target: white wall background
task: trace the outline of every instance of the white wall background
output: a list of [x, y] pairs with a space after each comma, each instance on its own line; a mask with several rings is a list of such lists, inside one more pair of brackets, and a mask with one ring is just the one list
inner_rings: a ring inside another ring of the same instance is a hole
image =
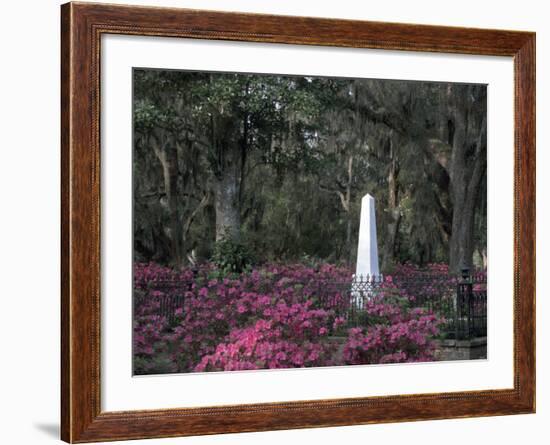
[[[5, 2], [2, 6], [0, 89], [0, 297], [0, 407], [2, 423], [0, 442], [10, 444], [40, 444], [57, 441], [59, 420], [59, 91], [59, 0], [28, 0], [24, 2]], [[543, 223], [550, 215], [550, 201], [542, 191], [550, 188], [550, 175], [544, 175], [543, 167], [550, 164], [549, 143], [550, 132], [544, 124], [550, 117], [550, 90], [548, 84], [539, 80], [549, 78], [550, 32], [545, 2], [533, 0], [481, 2], [477, 0], [463, 0], [459, 2], [389, 0], [376, 2], [301, 0], [265, 0], [261, 3], [250, 0], [117, 0], [124, 3], [299, 15], [319, 16], [402, 22], [528, 30], [537, 31], [537, 44], [538, 184], [538, 280], [537, 414], [531, 415], [288, 431], [145, 441], [139, 442], [150, 444], [275, 444], [282, 443], [353, 444], [358, 443], [456, 444], [490, 442], [503, 445], [524, 442], [535, 444], [547, 443], [550, 418], [550, 356], [547, 344], [550, 339], [550, 323], [544, 323], [543, 314], [550, 314], [548, 299], [550, 285], [543, 277], [549, 263], [550, 238], [543, 230]]]

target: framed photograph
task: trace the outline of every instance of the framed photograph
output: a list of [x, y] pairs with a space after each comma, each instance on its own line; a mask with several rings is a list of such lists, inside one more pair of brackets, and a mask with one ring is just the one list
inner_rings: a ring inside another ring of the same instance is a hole
[[62, 314], [61, 437], [71, 443], [527, 413], [535, 412], [535, 33], [524, 32], [69, 2], [61, 7], [62, 27], [62, 184]]

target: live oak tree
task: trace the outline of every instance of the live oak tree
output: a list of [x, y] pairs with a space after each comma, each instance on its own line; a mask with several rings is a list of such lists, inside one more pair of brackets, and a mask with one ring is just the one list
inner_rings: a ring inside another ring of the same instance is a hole
[[447, 113], [443, 115], [443, 119], [447, 118], [448, 124], [446, 134], [448, 143], [451, 147], [451, 154], [447, 169], [450, 181], [450, 194], [453, 205], [452, 233], [450, 240], [450, 268], [456, 270], [461, 267], [471, 268], [474, 248], [474, 226], [480, 187], [487, 168], [487, 156], [486, 89], [469, 86], [463, 94], [456, 94], [456, 86], [449, 85], [446, 92], [447, 106]]
[[196, 133], [202, 136], [208, 147], [207, 156], [213, 178], [213, 185], [216, 216], [216, 241], [228, 236], [235, 240], [239, 240], [240, 234], [243, 194], [247, 178], [249, 160], [254, 157], [256, 162], [277, 164], [277, 151], [285, 150], [295, 139], [296, 133], [310, 114], [315, 98], [307, 88], [308, 80], [301, 78], [287, 78], [276, 76], [263, 76], [228, 74], [210, 74], [203, 78], [199, 77], [193, 86], [196, 103]]
[[201, 153], [204, 149], [204, 142], [196, 136], [192, 112], [187, 106], [190, 96], [188, 88], [190, 79], [175, 72], [165, 71], [135, 70], [134, 87], [134, 192], [135, 208], [134, 235], [135, 247], [138, 252], [142, 249], [154, 256], [168, 257], [173, 264], [182, 264], [190, 243], [189, 234], [193, 222], [208, 203], [210, 199], [209, 183]]

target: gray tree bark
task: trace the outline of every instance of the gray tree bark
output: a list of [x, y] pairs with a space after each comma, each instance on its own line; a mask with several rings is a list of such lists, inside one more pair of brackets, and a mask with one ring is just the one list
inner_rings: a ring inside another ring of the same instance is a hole
[[175, 143], [166, 135], [151, 136], [151, 144], [157, 157], [161, 163], [162, 167], [166, 200], [166, 206], [168, 214], [169, 223], [170, 255], [173, 262], [177, 265], [181, 265], [183, 258], [181, 244], [182, 229], [178, 215], [178, 198], [177, 193], [178, 163], [177, 148]]
[[243, 163], [246, 159], [243, 155], [243, 150], [246, 151], [245, 143], [242, 139], [239, 126], [240, 122], [231, 116], [226, 116], [221, 113], [211, 119], [213, 146], [213, 168], [215, 175], [213, 187], [214, 193], [216, 220], [216, 242], [226, 237], [238, 242], [240, 238], [240, 231], [241, 219], [240, 214], [241, 182]]
[[235, 166], [230, 166], [224, 170], [223, 174], [215, 180], [214, 185], [215, 206], [216, 218], [216, 242], [227, 236], [236, 241], [240, 239], [240, 216], [239, 193], [240, 188], [239, 183], [239, 175]]
[[[481, 120], [477, 119], [469, 103], [470, 97], [460, 97], [457, 103], [450, 103], [451, 112], [450, 116], [452, 124], [449, 139], [452, 143], [452, 153], [449, 167], [450, 185], [450, 194], [453, 204], [452, 231], [450, 239], [449, 267], [452, 272], [460, 272], [461, 267], [472, 269], [473, 265], [474, 239], [474, 227], [476, 207], [476, 198], [481, 182], [482, 175], [486, 170], [486, 117], [484, 116]], [[468, 162], [467, 157], [473, 143], [475, 144], [473, 161]], [[453, 87], [449, 86], [449, 91]]]

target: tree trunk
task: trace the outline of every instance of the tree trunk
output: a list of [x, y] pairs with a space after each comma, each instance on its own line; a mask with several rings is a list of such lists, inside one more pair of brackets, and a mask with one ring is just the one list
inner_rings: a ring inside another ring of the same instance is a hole
[[[171, 143], [168, 137], [164, 136], [150, 138], [155, 153], [161, 163], [162, 167], [168, 217], [168, 236], [170, 240], [170, 252], [171, 262], [178, 266], [182, 264], [183, 259], [181, 242], [182, 230], [178, 215], [178, 211], [177, 207], [178, 203], [177, 187], [178, 173], [178, 158], [176, 145]], [[158, 139], [165, 139], [164, 143], [160, 144]]]
[[346, 247], [348, 254], [348, 264], [351, 264], [353, 255], [353, 250], [351, 246], [351, 233], [352, 229], [351, 210], [351, 189], [353, 178], [353, 155], [350, 155], [348, 159], [348, 168], [347, 170], [348, 176], [346, 184], [345, 199], [343, 203], [343, 206], [346, 213], [347, 222], [346, 233]]
[[166, 196], [169, 213], [170, 227], [170, 233], [172, 248], [172, 254], [174, 262], [178, 266], [182, 264], [181, 234], [182, 234], [181, 225], [178, 216], [177, 203], [178, 205], [177, 186], [178, 171], [177, 162], [177, 155], [175, 146], [168, 146], [165, 151], [166, 154], [165, 161], [163, 168]]
[[214, 181], [215, 210], [216, 214], [216, 241], [219, 241], [226, 236], [237, 242], [240, 238], [240, 210], [239, 197], [240, 193], [239, 176], [239, 172], [235, 165], [231, 165], [225, 168], [222, 175]]
[[[452, 152], [449, 172], [450, 180], [450, 194], [453, 205], [452, 230], [450, 239], [449, 266], [451, 271], [457, 273], [463, 268], [473, 269], [474, 231], [476, 205], [476, 199], [478, 195], [482, 176], [486, 169], [486, 119], [484, 115], [478, 126], [474, 125], [475, 115], [467, 104], [468, 98], [462, 97], [460, 102], [454, 104], [451, 111], [452, 121], [450, 136], [452, 143]], [[467, 153], [471, 145], [475, 141], [475, 150], [472, 161], [467, 161]], [[477, 133], [472, 134], [471, 130]]]
[[391, 268], [395, 262], [395, 256], [397, 237], [401, 220], [401, 214], [400, 209], [397, 208], [389, 210], [390, 220], [387, 227], [387, 237], [384, 250], [382, 264], [382, 269], [385, 271], [391, 269]]
[[242, 136], [243, 132], [246, 133], [245, 128], [241, 128], [243, 122], [231, 115], [225, 114], [220, 110], [219, 114], [211, 115], [211, 133], [212, 151], [210, 160], [214, 176], [213, 184], [214, 196], [214, 205], [216, 217], [216, 242], [226, 237], [238, 242], [240, 238], [241, 211], [241, 176], [246, 158], [247, 142]]
[[[451, 197], [453, 201], [452, 233], [450, 239], [450, 271], [459, 272], [461, 268], [467, 268], [472, 269], [473, 265], [474, 239], [474, 235], [476, 204], [476, 198], [478, 195], [481, 182], [481, 178], [486, 169], [486, 159], [478, 144], [476, 159], [469, 181], [466, 181], [466, 171], [455, 172], [454, 178], [451, 182]], [[479, 139], [484, 138], [485, 129]]]
[[454, 206], [452, 224], [453, 229], [450, 241], [450, 271], [459, 272], [461, 268], [465, 268], [472, 269], [473, 265], [474, 237], [475, 198], [471, 196], [456, 196], [467, 193], [463, 190], [455, 190], [454, 197], [455, 201]]

